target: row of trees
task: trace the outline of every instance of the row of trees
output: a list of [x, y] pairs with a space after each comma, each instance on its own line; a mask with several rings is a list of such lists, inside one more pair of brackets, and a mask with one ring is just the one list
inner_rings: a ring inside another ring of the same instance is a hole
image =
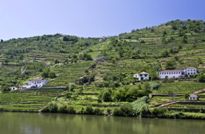
[[125, 88], [121, 88], [117, 90], [108, 90], [101, 92], [101, 93], [98, 98], [100, 102], [101, 101], [106, 102], [119, 101], [117, 102], [122, 101], [127, 101], [131, 102], [135, 100], [140, 97], [147, 96], [151, 93], [151, 87], [148, 83], [144, 83], [146, 84], [140, 85], [137, 87]]

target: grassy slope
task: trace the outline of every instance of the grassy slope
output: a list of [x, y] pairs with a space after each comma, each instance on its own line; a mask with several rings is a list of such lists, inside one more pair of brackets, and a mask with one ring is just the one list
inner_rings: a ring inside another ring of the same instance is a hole
[[48, 104], [48, 102], [52, 101], [56, 95], [57, 96], [60, 95], [62, 92], [62, 90], [53, 90], [35, 91], [34, 90], [32, 91], [16, 93], [8, 93], [0, 94], [0, 109], [4, 111], [15, 111], [32, 112], [36, 112], [40, 109], [44, 107], [44, 106]]
[[89, 62], [90, 61], [86, 62], [82, 62], [74, 64], [68, 65], [57, 65], [51, 68], [58, 76], [56, 79], [49, 82], [48, 86], [68, 86], [69, 83], [75, 83], [75, 80], [79, 79], [81, 77], [85, 74], [85, 70], [89, 68], [89, 66], [94, 62]]
[[[131, 85], [130, 81], [133, 81], [132, 75], [137, 72], [144, 71], [151, 73], [156, 72], [160, 69], [165, 69], [165, 63], [170, 60], [177, 58], [176, 64], [176, 68], [180, 68], [190, 66], [198, 67], [202, 71], [204, 71], [205, 55], [205, 31], [200, 31], [192, 30], [192, 22], [180, 22], [176, 21], [155, 27], [138, 30], [128, 33], [122, 34], [117, 37], [112, 37], [100, 42], [99, 39], [84, 39], [80, 38], [76, 41], [63, 41], [64, 36], [60, 35], [47, 36], [27, 38], [25, 39], [16, 39], [0, 43], [0, 60], [3, 64], [7, 58], [9, 63], [4, 65], [0, 68], [0, 85], [7, 83], [11, 84], [15, 83], [19, 83], [40, 74], [42, 69], [48, 67], [57, 74], [57, 78], [49, 82], [47, 86], [66, 86], [70, 83], [74, 82], [78, 79], [86, 74], [85, 71], [95, 62], [76, 59], [78, 63], [65, 63], [66, 60], [73, 60], [76, 54], [78, 58], [80, 54], [85, 53], [90, 54], [94, 59], [103, 55], [107, 56], [109, 60], [105, 62], [98, 64], [90, 73], [95, 75], [95, 80], [90, 87], [86, 87], [87, 91], [94, 92], [99, 89], [95, 84], [107, 82], [103, 78], [108, 74], [116, 75], [123, 74], [125, 75], [124, 81], [128, 81], [128, 85], [122, 83], [121, 88], [127, 87], [136, 87], [139, 83], [135, 85]], [[48, 95], [35, 95], [35, 91], [30, 93], [6, 94], [0, 94], [4, 98], [0, 100], [2, 107], [8, 107], [8, 109], [12, 109], [21, 108], [18, 103], [30, 101], [28, 98], [35, 98], [37, 102], [40, 101], [36, 106], [30, 108], [35, 110], [46, 104], [52, 98]], [[200, 89], [205, 88], [205, 85], [192, 80], [190, 81], [179, 81], [168, 83], [161, 83], [160, 89], [153, 92], [155, 93], [167, 93], [171, 92], [187, 94]], [[153, 105], [172, 100], [170, 97], [159, 98], [153, 98], [150, 105]], [[183, 47], [176, 53], [170, 53], [168, 57], [161, 57], [162, 52], [181, 47]], [[20, 67], [30, 66], [27, 70], [26, 76], [20, 76], [19, 73]], [[92, 101], [82, 99], [78, 99], [73, 105], [80, 104], [91, 104]], [[195, 26], [202, 25], [201, 29], [205, 28], [204, 22], [196, 22]], [[11, 99], [8, 104], [3, 101], [12, 96], [16, 99]], [[183, 32], [184, 32], [182, 37], [180, 34], [181, 30], [184, 29], [183, 24], [187, 27]], [[183, 37], [186, 35], [188, 39], [187, 43], [183, 42]], [[55, 59], [59, 61], [61, 65], [55, 64]], [[173, 25], [177, 25], [177, 29], [173, 29]], [[89, 95], [81, 98], [83, 98], [90, 97]], [[202, 63], [199, 63], [199, 57]], [[19, 66], [14, 66], [13, 64], [17, 64]], [[36, 102], [30, 102], [35, 105]], [[137, 52], [137, 55], [132, 53]], [[110, 88], [109, 87], [104, 89], [106, 90]], [[23, 100], [19, 101], [20, 97]], [[133, 56], [137, 56], [134, 59]], [[92, 96], [95, 98], [98, 96]]]

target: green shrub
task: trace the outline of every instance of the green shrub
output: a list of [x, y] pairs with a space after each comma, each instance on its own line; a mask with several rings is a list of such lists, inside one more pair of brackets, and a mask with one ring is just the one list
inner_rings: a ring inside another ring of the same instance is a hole
[[113, 115], [118, 116], [127, 116], [125, 117], [131, 116], [135, 116], [135, 113], [133, 109], [132, 110], [132, 105], [130, 104], [125, 104], [123, 105], [119, 108], [115, 108], [113, 114]]
[[51, 79], [56, 78], [56, 74], [53, 72], [51, 72], [49, 68], [45, 68], [47, 69], [44, 69], [41, 75], [43, 78], [53, 78]]
[[90, 106], [87, 106], [84, 112], [84, 114], [93, 114], [94, 113], [94, 109]]
[[73, 83], [69, 83], [67, 87], [66, 86], [66, 90], [73, 92], [76, 87], [77, 86]]
[[166, 62], [166, 69], [175, 69], [176, 68], [176, 64], [175, 60], [170, 60]]
[[86, 53], [82, 54], [81, 54], [79, 58], [81, 59], [79, 60], [87, 60], [85, 61], [93, 60], [91, 56], [92, 55], [90, 55]]
[[64, 36], [63, 39], [63, 41], [69, 41], [74, 43], [78, 41], [78, 37], [72, 36], [71, 36], [67, 35], [69, 36]]
[[198, 76], [198, 81], [201, 82], [205, 82], [205, 74], [202, 74]]
[[98, 109], [100, 108], [94, 108], [96, 109], [92, 108], [94, 107], [88, 106], [84, 109], [85, 108], [81, 109], [81, 113], [83, 114], [96, 115], [102, 115], [103, 114], [102, 110]]
[[56, 78], [56, 74], [54, 72], [50, 72], [48, 75], [48, 77], [52, 79], [55, 78]]
[[108, 115], [112, 115], [112, 110], [111, 109], [107, 109], [106, 114]]
[[105, 91], [100, 94], [98, 98], [100, 101], [108, 102], [112, 102], [112, 93], [109, 89], [109, 91]]
[[103, 111], [101, 109], [97, 108], [94, 109], [94, 114], [97, 115], [103, 115]]
[[152, 112], [153, 115], [157, 117], [161, 117], [164, 116], [167, 111], [167, 110], [162, 108], [158, 109], [160, 108], [155, 108]]
[[168, 57], [169, 57], [169, 53], [166, 49], [166, 51], [162, 52], [161, 57], [165, 58]]
[[145, 97], [142, 97], [131, 103], [133, 109], [136, 115], [140, 114], [144, 112], [148, 112], [149, 110], [147, 102], [148, 101], [148, 97], [147, 96], [143, 96]]
[[54, 102], [50, 102], [52, 103], [49, 103], [48, 107], [43, 111], [45, 111], [54, 113], [58, 112], [58, 105]]
[[66, 113], [67, 111], [67, 106], [65, 105], [60, 105], [59, 104], [58, 109], [57, 111], [60, 113]]
[[9, 85], [2, 85], [1, 87], [1, 91], [5, 93], [10, 91], [11, 89], [10, 90]]
[[161, 86], [160, 83], [155, 83], [151, 85], [151, 89], [156, 90], [158, 90], [160, 87]]
[[145, 84], [141, 86], [140, 84], [138, 87], [127, 88], [119, 89], [114, 92], [114, 97], [112, 98], [116, 101], [126, 101], [131, 102], [136, 100], [141, 97], [146, 96], [148, 96], [151, 92], [151, 87], [148, 83], [146, 84], [145, 82]]
[[126, 101], [127, 99], [127, 89], [118, 89], [118, 90], [114, 92], [114, 100], [119, 101]]
[[68, 106], [66, 109], [66, 113], [73, 114], [77, 113], [76, 112], [75, 110], [72, 106]]
[[170, 53], [175, 54], [179, 52], [179, 49], [175, 47], [174, 47], [170, 49]]
[[87, 75], [80, 78], [80, 79], [76, 81], [77, 84], [82, 85], [86, 84], [90, 84], [95, 81], [95, 76], [93, 75]]
[[49, 103], [47, 107], [42, 110], [42, 112], [45, 112], [58, 113], [56, 112], [60, 113], [64, 113], [75, 114], [76, 113], [75, 109], [71, 106], [69, 106], [66, 104], [57, 104], [56, 102], [53, 102]]
[[184, 119], [185, 117], [185, 115], [181, 112], [177, 113], [175, 116], [175, 118], [180, 119]]

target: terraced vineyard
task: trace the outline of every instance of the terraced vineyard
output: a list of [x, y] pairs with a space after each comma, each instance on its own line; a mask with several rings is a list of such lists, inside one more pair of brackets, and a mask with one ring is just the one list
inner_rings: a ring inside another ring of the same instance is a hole
[[[78, 112], [84, 109], [90, 110], [89, 108], [99, 109], [106, 113], [106, 111], [114, 111], [121, 114], [125, 114], [125, 116], [133, 116], [133, 114], [127, 113], [127, 109], [131, 111], [134, 109], [131, 102], [138, 100], [144, 96], [149, 96], [149, 100], [142, 101], [143, 104], [148, 103], [152, 111], [157, 106], [161, 104], [173, 101], [178, 101], [185, 100], [186, 96], [194, 92], [205, 88], [203, 77], [205, 77], [205, 21], [186, 20], [186, 21], [175, 20], [161, 25], [148, 28], [133, 30], [128, 33], [123, 33], [117, 36], [100, 38], [82, 38], [74, 36], [64, 35], [59, 34], [39, 36], [29, 38], [15, 39], [0, 42], [0, 105], [1, 109], [10, 111], [15, 110], [26, 111], [37, 111], [52, 101], [54, 110], [59, 109], [58, 105], [62, 106], [71, 107]], [[15, 86], [18, 87], [27, 81], [35, 78], [43, 78], [48, 80], [47, 88], [64, 87], [65, 91], [62, 91], [63, 94], [55, 99], [54, 98], [62, 93], [58, 91], [52, 92], [46, 90], [25, 92], [18, 91], [14, 93], [9, 91], [9, 87]], [[200, 73], [198, 76], [184, 79], [172, 80], [158, 80], [158, 73], [160, 70], [171, 69], [181, 69], [187, 67], [194, 67], [198, 69]], [[133, 74], [138, 73], [143, 71], [148, 72], [151, 78], [150, 81], [139, 82], [133, 78]], [[85, 94], [88, 92], [95, 93], [91, 95]], [[156, 95], [150, 98], [150, 94]], [[180, 96], [172, 97], [180, 93]], [[120, 109], [122, 113], [118, 111]]]
[[14, 111], [21, 112], [19, 111], [26, 112], [37, 112], [51, 101], [55, 99], [56, 96], [60, 95], [63, 91], [61, 90], [45, 90], [41, 91], [32, 91], [16, 93], [12, 93], [0, 94], [0, 110], [5, 111]]

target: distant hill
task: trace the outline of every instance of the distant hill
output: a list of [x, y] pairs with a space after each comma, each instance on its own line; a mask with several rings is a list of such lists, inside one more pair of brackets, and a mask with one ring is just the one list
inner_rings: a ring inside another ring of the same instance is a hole
[[[46, 72], [51, 72], [56, 74], [56, 78], [51, 78], [48, 76], [49, 81], [48, 86], [66, 86], [70, 83], [76, 83], [80, 85], [89, 84], [99, 87], [113, 87], [121, 85], [128, 85], [133, 82], [132, 74], [137, 72], [146, 71], [150, 73], [153, 79], [157, 77], [157, 71], [168, 68], [181, 68], [189, 66], [195, 66], [204, 72], [205, 54], [205, 21], [188, 20], [184, 21], [179, 20], [175, 20], [162, 25], [141, 29], [132, 30], [132, 32], [120, 34], [119, 36], [100, 38], [82, 38], [74, 36], [64, 35], [59, 34], [39, 36], [29, 38], [13, 39], [6, 41], [0, 41], [0, 85], [5, 86], [20, 85], [25, 81], [41, 75]], [[171, 64], [166, 65], [169, 61]]]

